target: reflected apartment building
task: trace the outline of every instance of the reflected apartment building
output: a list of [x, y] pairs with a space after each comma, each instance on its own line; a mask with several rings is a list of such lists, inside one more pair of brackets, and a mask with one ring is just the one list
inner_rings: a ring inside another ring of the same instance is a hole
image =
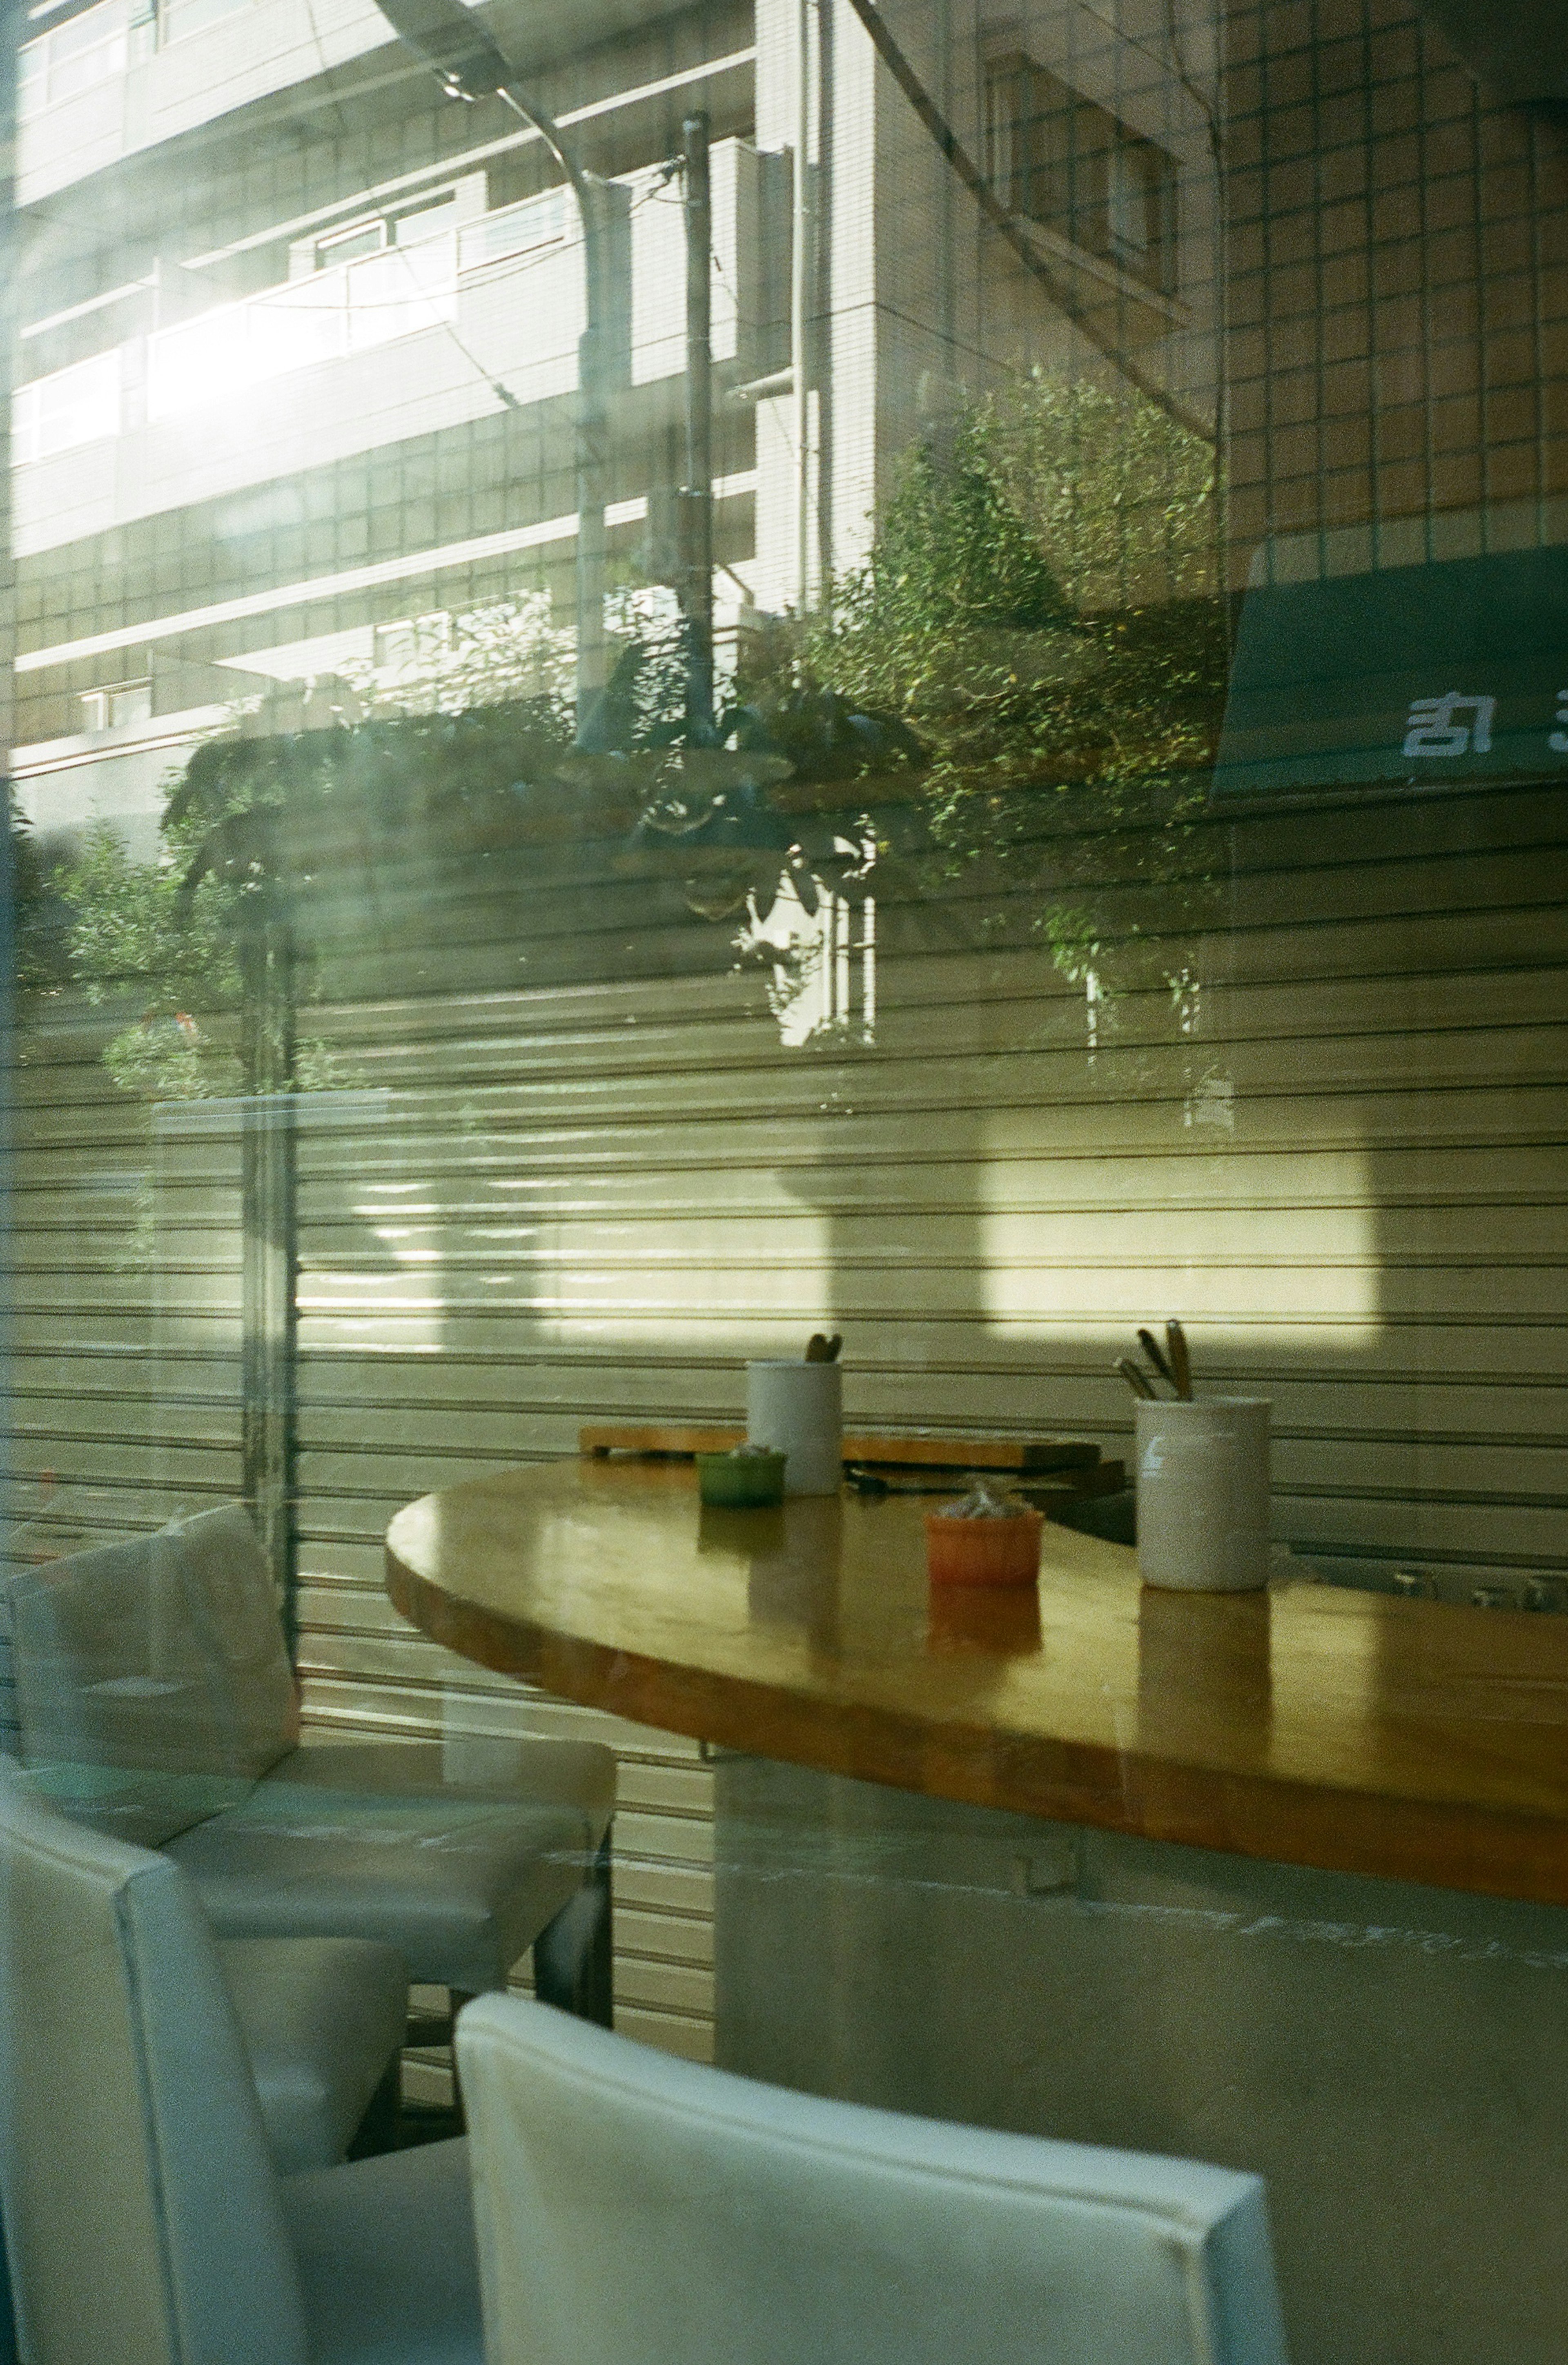
[[[474, 610], [545, 596], [551, 619], [569, 624], [575, 522], [571, 443], [584, 296], [577, 213], [541, 141], [495, 101], [457, 105], [358, 0], [99, 0], [88, 8], [35, 8], [18, 55], [19, 275], [12, 453], [19, 645], [15, 770], [19, 800], [45, 837], [103, 819], [149, 851], [166, 771], [237, 696], [438, 653]], [[898, 12], [897, 38], [933, 108], [985, 173], [1009, 240], [950, 167], [846, 3], [689, 7], [593, 4], [572, 11], [495, 12], [493, 30], [608, 190], [613, 308], [607, 520], [613, 577], [633, 585], [659, 573], [660, 525], [679, 479], [685, 252], [676, 157], [683, 112], [706, 109], [713, 140], [716, 606], [721, 642], [805, 603], [866, 552], [871, 514], [900, 454], [976, 394], [1029, 365], [1148, 386], [1214, 432], [1215, 29], [1205, 17], [1171, 41], [1158, 6], [1117, 29], [1085, 6], [1007, 16], [926, 6]]]
[[[902, 456], [979, 396], [1032, 368], [1150, 400], [1219, 452], [1233, 592], [1556, 546], [1558, 61], [1485, 44], [1484, 11], [1332, 0], [1280, 7], [906, 6], [881, 17], [846, 0], [521, 12], [496, 4], [493, 29], [609, 191], [608, 519], [611, 577], [632, 587], [669, 573], [670, 499], [681, 479], [683, 239], [677, 158], [683, 113], [704, 107], [714, 138], [715, 606], [725, 640], [805, 606], [860, 560]], [[17, 57], [17, 260], [11, 455], [18, 637], [15, 772], [20, 801], [45, 837], [105, 818], [149, 851], [166, 771], [237, 695], [438, 656], [471, 612], [508, 599], [567, 626], [575, 528], [572, 442], [584, 294], [577, 214], [541, 141], [498, 102], [452, 103], [372, 6], [265, 0], [103, 0], [30, 10]], [[1309, 734], [1295, 782], [1324, 777]], [[1562, 734], [1555, 700], [1528, 728]]]

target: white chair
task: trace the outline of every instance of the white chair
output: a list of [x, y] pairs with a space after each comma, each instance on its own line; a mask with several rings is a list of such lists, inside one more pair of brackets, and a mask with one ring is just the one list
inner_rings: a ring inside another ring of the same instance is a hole
[[523, 2000], [492, 1996], [468, 2006], [458, 2023], [457, 2051], [468, 2112], [488, 2365], [1283, 2365], [1284, 2351], [1261, 2181], [1214, 2167], [928, 2122], [774, 2089], [654, 2052]]
[[253, 2079], [273, 2165], [286, 2175], [342, 2161], [357, 2135], [387, 2140], [396, 2129], [401, 2055], [407, 2038], [409, 1981], [397, 1950], [355, 1939], [222, 1941], [216, 1950]]
[[440, 1744], [407, 1741], [364, 1744], [300, 1736], [296, 1690], [266, 1568], [246, 1511], [236, 1504], [176, 1523], [152, 1537], [84, 1553], [17, 1576], [10, 1586], [17, 1709], [25, 1760], [78, 1792], [73, 1809], [103, 1831], [166, 1851], [193, 1876], [214, 1927], [225, 1936], [355, 1936], [396, 1946], [413, 1978], [465, 1994], [505, 1986], [511, 1965], [532, 1945], [537, 1993], [605, 2023], [611, 2017], [610, 1826], [616, 1790], [614, 1754], [595, 1743], [531, 1740], [514, 1744], [516, 1785], [487, 1787], [446, 1783]]
[[[278, 2172], [287, 2174], [341, 2163], [356, 2137], [365, 2149], [385, 2149], [396, 2134], [399, 2111], [398, 2075], [408, 2018], [408, 1978], [400, 1957], [389, 1948], [353, 1940], [241, 1940], [219, 1945], [217, 1953], [254, 2085], [269, 2156]], [[17, 2354], [9, 2282], [0, 2253], [0, 2365], [16, 2365]], [[0, 1756], [0, 1779], [18, 1778], [20, 1769]]]
[[[289, 2173], [341, 2162], [357, 2134], [390, 2135], [396, 2125], [398, 2073], [408, 2024], [409, 1979], [401, 1958], [393, 1948], [353, 1939], [234, 1940], [218, 1944], [218, 1956], [255, 2086], [271, 2157], [279, 2172]], [[0, 1752], [0, 1780], [35, 1788], [11, 1755]]]
[[11, 1780], [0, 1781], [0, 2185], [21, 2353], [33, 2365], [481, 2365], [482, 2350], [465, 2144], [446, 2143], [288, 2178], [275, 2174], [213, 1940], [190, 1882], [175, 1864], [67, 1821]]

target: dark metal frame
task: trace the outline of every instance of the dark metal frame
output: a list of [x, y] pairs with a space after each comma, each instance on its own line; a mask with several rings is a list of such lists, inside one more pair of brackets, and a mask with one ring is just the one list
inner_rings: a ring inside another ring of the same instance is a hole
[[608, 1831], [581, 1889], [536, 1938], [532, 1949], [535, 1998], [608, 2029], [613, 2026], [613, 1938], [611, 1835]]

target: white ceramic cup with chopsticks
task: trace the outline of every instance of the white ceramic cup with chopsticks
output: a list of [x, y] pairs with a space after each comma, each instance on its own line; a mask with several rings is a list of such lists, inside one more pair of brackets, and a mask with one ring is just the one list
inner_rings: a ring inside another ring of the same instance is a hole
[[1140, 1575], [1146, 1585], [1168, 1589], [1243, 1591], [1266, 1586], [1270, 1568], [1270, 1400], [1223, 1396], [1196, 1400], [1139, 1400], [1136, 1406], [1137, 1546]]
[[787, 1455], [783, 1484], [785, 1496], [837, 1494], [843, 1479], [842, 1369], [834, 1342], [823, 1342], [834, 1351], [825, 1356], [808, 1354], [808, 1360], [760, 1360], [747, 1362], [747, 1442], [782, 1452]]

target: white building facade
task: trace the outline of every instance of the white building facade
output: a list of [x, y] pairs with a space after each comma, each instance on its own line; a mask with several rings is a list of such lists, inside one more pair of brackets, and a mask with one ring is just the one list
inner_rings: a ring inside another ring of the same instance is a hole
[[[584, 280], [577, 212], [540, 140], [496, 103], [454, 104], [361, 0], [173, 0], [138, 13], [138, 0], [34, 10], [19, 51], [17, 193], [21, 255], [11, 437], [18, 636], [17, 795], [43, 835], [110, 818], [146, 851], [167, 766], [239, 693], [385, 661], [401, 630], [543, 592], [564, 627], [576, 533], [572, 456]], [[901, 454], [986, 387], [1032, 366], [1156, 385], [1212, 432], [1215, 405], [1212, 28], [1173, 39], [1165, 14], [1037, 6], [1023, 17], [924, 4], [898, 15], [907, 65], [1014, 221], [1014, 246], [984, 214], [845, 0], [780, 0], [692, 9], [597, 3], [535, 27], [498, 5], [492, 28], [609, 190], [614, 291], [608, 506], [611, 577], [634, 585], [649, 568], [649, 513], [679, 481], [685, 256], [677, 154], [682, 113], [702, 106], [712, 122], [717, 611], [722, 641], [758, 619], [820, 604], [860, 557]]]

